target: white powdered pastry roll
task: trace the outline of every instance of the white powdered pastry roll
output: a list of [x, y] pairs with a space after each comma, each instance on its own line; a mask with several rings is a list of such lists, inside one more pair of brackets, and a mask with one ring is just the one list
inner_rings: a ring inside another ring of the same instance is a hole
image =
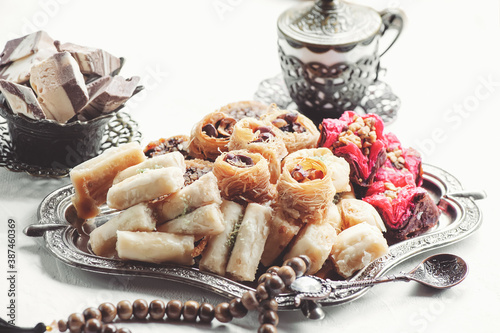
[[116, 244], [116, 231], [155, 231], [156, 223], [152, 216], [152, 211], [148, 208], [147, 204], [141, 203], [119, 213], [119, 214], [91, 232], [89, 241], [93, 252], [99, 256], [109, 256], [114, 253]]
[[254, 203], [250, 203], [247, 207], [231, 254], [225, 271], [234, 279], [240, 281], [253, 281], [263, 252], [265, 243], [269, 233], [269, 224], [272, 217], [272, 208]]
[[337, 237], [334, 243], [330, 257], [334, 264], [339, 274], [346, 278], [351, 277], [357, 271], [365, 267], [378, 258], [388, 253], [388, 247], [387, 242], [382, 233], [379, 229], [365, 222], [353, 226], [341, 232]]
[[148, 172], [130, 177], [121, 182], [114, 185], [109, 189], [107, 197], [107, 205], [111, 208], [122, 210], [132, 206], [138, 203], [155, 199], [164, 195], [170, 194], [181, 189], [184, 183], [183, 170], [177, 167], [170, 167], [162, 169], [152, 170]]
[[[322, 160], [315, 158], [314, 155], [310, 157], [302, 156], [297, 152], [285, 157], [282, 173], [277, 184], [278, 198], [278, 202], [281, 208], [286, 215], [294, 219], [299, 219], [303, 222], [307, 223], [311, 221], [322, 221], [325, 217], [329, 206], [333, 201], [336, 192], [331, 177], [331, 171]], [[314, 150], [309, 150], [311, 154]]]
[[148, 159], [136, 165], [130, 167], [118, 173], [114, 179], [113, 184], [119, 183], [120, 182], [127, 178], [152, 170], [169, 167], [178, 167], [184, 171], [186, 167], [185, 161], [183, 155], [179, 152], [172, 152], [162, 155], [158, 155]]
[[228, 150], [247, 150], [253, 153], [259, 153], [269, 162], [270, 181], [274, 185], [278, 179], [281, 172], [281, 161], [288, 153], [281, 132], [275, 128], [270, 122], [258, 120], [253, 118], [245, 118], [235, 123], [228, 145]]
[[318, 148], [304, 149], [294, 152], [288, 156], [295, 157], [305, 157], [312, 158], [320, 160], [330, 169], [331, 173], [331, 177], [335, 188], [337, 193], [343, 192], [351, 190], [350, 181], [350, 167], [348, 163], [344, 158], [335, 156], [330, 149], [322, 147]]
[[336, 194], [335, 198], [335, 202], [339, 209], [341, 209], [340, 206], [342, 200], [347, 199], [356, 199], [356, 197], [353, 186], [351, 184], [351, 190], [345, 192], [337, 193]]
[[70, 171], [70, 175], [71, 181], [75, 189], [75, 194], [72, 198], [72, 202], [80, 218], [86, 219], [94, 217], [98, 215], [100, 211], [99, 206], [106, 202], [107, 193], [117, 173], [133, 165], [143, 162], [146, 158], [142, 151], [141, 146], [136, 142], [132, 142], [109, 149], [99, 155], [78, 165]]
[[241, 221], [243, 217], [244, 207], [237, 203], [230, 201], [224, 200], [221, 206], [225, 227], [224, 231], [217, 235], [211, 236], [199, 262], [199, 268], [203, 271], [209, 271], [224, 276], [226, 272], [226, 268], [230, 252], [234, 244]]
[[344, 199], [340, 201], [339, 205], [343, 222], [343, 229], [349, 228], [357, 224], [365, 222], [371, 225], [376, 227], [383, 232], [386, 232], [386, 228], [384, 223], [382, 219], [377, 211], [373, 206], [366, 202], [362, 200], [354, 199]]
[[311, 260], [311, 267], [308, 274], [314, 274], [321, 269], [324, 263], [328, 258], [337, 235], [336, 225], [338, 225], [340, 220], [340, 216], [336, 207], [332, 204], [331, 204], [327, 215], [323, 221], [317, 221], [314, 223], [309, 223], [301, 229], [288, 253], [284, 256], [284, 260], [302, 255], [307, 255]]
[[336, 156], [332, 154], [327, 156], [331, 157], [324, 160], [329, 168], [332, 170], [332, 180], [336, 189], [338, 193], [351, 191], [350, 178], [349, 179], [350, 171], [350, 167], [348, 163], [344, 158]]
[[341, 232], [343, 223], [342, 217], [339, 208], [333, 203], [332, 202], [329, 206], [324, 222], [331, 224], [335, 229], [337, 233], [337, 234]]
[[202, 206], [214, 203], [221, 205], [222, 200], [215, 175], [210, 171], [191, 184], [174, 193], [167, 197], [161, 199], [153, 204], [154, 210], [159, 223], [171, 220], [179, 216], [190, 212]]
[[167, 222], [156, 227], [159, 232], [194, 235], [199, 236], [204, 236], [217, 235], [224, 231], [224, 220], [219, 204], [213, 203], [196, 209], [190, 213], [181, 216], [173, 220]]
[[298, 233], [301, 227], [300, 223], [284, 216], [283, 212], [279, 208], [275, 213], [271, 221], [269, 235], [266, 241], [263, 253], [261, 259], [262, 264], [267, 267], [272, 265], [292, 240]]
[[147, 232], [117, 231], [117, 239], [116, 248], [119, 258], [126, 260], [134, 260], [155, 263], [175, 263], [183, 265], [191, 265], [195, 263], [192, 257], [192, 252], [194, 248], [194, 236], [190, 235], [181, 235], [156, 232]]

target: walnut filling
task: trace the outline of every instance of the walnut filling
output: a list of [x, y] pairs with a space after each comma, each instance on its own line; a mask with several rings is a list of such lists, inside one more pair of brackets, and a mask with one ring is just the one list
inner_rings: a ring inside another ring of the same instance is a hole
[[396, 168], [400, 170], [405, 169], [405, 160], [403, 156], [402, 155], [402, 150], [398, 149], [394, 149], [396, 150], [388, 151], [387, 153], [387, 157], [391, 162], [394, 166]]
[[231, 117], [238, 121], [244, 118], [250, 118], [259, 119], [267, 110], [267, 105], [257, 105], [251, 104], [253, 105], [243, 105], [235, 106], [231, 107], [229, 111], [222, 111]]
[[244, 155], [228, 153], [224, 158], [224, 161], [233, 166], [243, 168], [250, 167], [254, 165], [254, 164], [253, 160], [249, 157]]
[[298, 113], [294, 112], [289, 112], [284, 114], [277, 117], [276, 119], [272, 121], [272, 124], [277, 127], [282, 131], [284, 132], [297, 133], [301, 133], [306, 132], [306, 131], [305, 127], [301, 124], [297, 122], [298, 117]]
[[253, 141], [251, 142], [268, 142], [271, 138], [275, 136], [273, 132], [272, 133], [272, 128], [268, 126], [258, 126], [253, 132], [256, 134], [257, 138]]
[[376, 131], [375, 126], [375, 119], [369, 117], [364, 119], [358, 116], [355, 116], [352, 123], [344, 128], [344, 130], [340, 133], [337, 142], [333, 143], [333, 148], [337, 148], [346, 145], [350, 143], [354, 143], [358, 148], [362, 150], [363, 154], [367, 156], [370, 152], [370, 148], [377, 139]]
[[149, 158], [154, 156], [161, 155], [176, 151], [181, 152], [186, 158], [187, 154], [187, 147], [188, 143], [185, 138], [175, 136], [167, 139], [163, 138], [156, 141], [149, 143], [144, 150], [144, 154]]
[[388, 199], [391, 202], [395, 199], [397, 198], [400, 188], [398, 188], [393, 184], [389, 182], [385, 182], [384, 185], [386, 190], [383, 193]]
[[212, 168], [207, 166], [203, 167], [197, 167], [191, 166], [193, 167], [187, 167], [185, 172], [183, 176], [184, 178], [184, 186], [187, 186], [191, 184], [197, 180], [202, 176], [212, 171]]
[[224, 118], [213, 124], [209, 123], [203, 126], [202, 130], [207, 136], [215, 138], [228, 138], [231, 136], [236, 120], [232, 118]]
[[298, 165], [291, 171], [291, 175], [293, 179], [300, 183], [317, 179], [321, 179], [325, 176], [324, 175], [323, 171], [311, 168], [306, 170], [300, 165]]

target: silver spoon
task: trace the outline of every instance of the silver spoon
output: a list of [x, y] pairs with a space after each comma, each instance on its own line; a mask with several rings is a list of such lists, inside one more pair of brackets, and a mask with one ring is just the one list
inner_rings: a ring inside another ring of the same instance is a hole
[[94, 218], [85, 220], [82, 219], [77, 216], [76, 211], [72, 205], [68, 207], [65, 213], [65, 219], [67, 223], [45, 223], [28, 225], [23, 231], [25, 235], [32, 237], [41, 237], [46, 232], [68, 227], [70, 225], [77, 229], [78, 233], [81, 235], [89, 236], [92, 231], [104, 224], [112, 218], [120, 213], [118, 210], [110, 209], [107, 206], [103, 206], [99, 215]]
[[464, 280], [468, 272], [468, 267], [465, 261], [461, 258], [455, 255], [449, 254], [437, 254], [423, 260], [419, 265], [409, 272], [379, 278], [356, 281], [335, 281], [328, 279], [325, 280], [314, 276], [303, 276], [298, 278], [291, 284], [290, 288], [295, 294], [295, 306], [298, 307], [303, 300], [309, 301], [303, 304], [303, 311], [306, 316], [311, 319], [321, 319], [324, 315], [319, 304], [312, 305], [312, 302], [328, 298], [330, 294], [338, 290], [345, 289], [370, 287], [376, 284], [395, 281], [415, 281], [427, 286], [438, 289], [445, 289], [456, 285]]

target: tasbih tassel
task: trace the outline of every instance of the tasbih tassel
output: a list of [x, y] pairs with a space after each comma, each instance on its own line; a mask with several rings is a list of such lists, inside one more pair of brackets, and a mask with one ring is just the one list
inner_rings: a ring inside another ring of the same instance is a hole
[[38, 323], [35, 327], [31, 328], [23, 328], [10, 324], [1, 318], [0, 319], [0, 333], [18, 333], [16, 332], [23, 333], [42, 333], [47, 331], [47, 327], [42, 323]]

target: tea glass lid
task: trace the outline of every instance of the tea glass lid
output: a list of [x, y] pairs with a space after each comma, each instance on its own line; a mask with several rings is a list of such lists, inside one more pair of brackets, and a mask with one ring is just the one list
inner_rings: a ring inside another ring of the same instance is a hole
[[286, 38], [290, 42], [310, 46], [340, 46], [358, 43], [371, 38], [380, 31], [382, 24], [382, 20], [378, 12], [371, 8], [346, 2], [342, 0], [319, 0], [315, 1], [309, 1], [286, 11], [281, 14], [278, 20], [278, 31], [281, 36]]

